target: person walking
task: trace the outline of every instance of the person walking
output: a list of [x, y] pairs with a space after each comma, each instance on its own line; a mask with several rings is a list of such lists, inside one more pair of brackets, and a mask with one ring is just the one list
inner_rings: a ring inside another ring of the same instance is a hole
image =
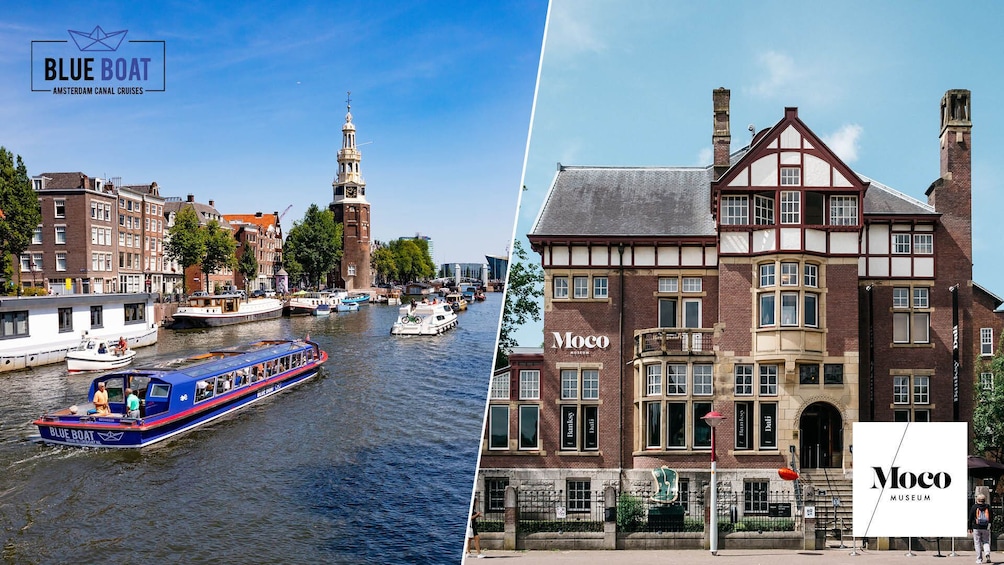
[[467, 530], [467, 556], [473, 555], [472, 548], [477, 552], [476, 554], [477, 558], [484, 558], [480, 545], [480, 540], [477, 525], [477, 519], [483, 515], [478, 510], [478, 500], [475, 498], [472, 512]]
[[974, 548], [977, 556], [976, 563], [992, 563], [990, 555], [990, 531], [993, 520], [993, 513], [992, 508], [986, 503], [986, 496], [983, 492], [976, 495], [976, 502], [970, 510], [968, 518], [968, 524], [969, 532], [972, 536], [974, 541]]

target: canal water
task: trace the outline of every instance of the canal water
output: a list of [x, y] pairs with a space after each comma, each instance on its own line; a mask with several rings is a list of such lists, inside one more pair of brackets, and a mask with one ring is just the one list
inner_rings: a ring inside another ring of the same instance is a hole
[[47, 410], [84, 402], [90, 376], [68, 376], [62, 364], [0, 375], [0, 510], [4, 563], [37, 564], [83, 562], [122, 565], [148, 563], [306, 564], [337, 563], [460, 563], [502, 297], [501, 293], [488, 293], [488, 299], [460, 313], [460, 326], [441, 336], [421, 338], [388, 335], [399, 307], [374, 304], [326, 318], [288, 318], [208, 330], [177, 331], [161, 329], [158, 345], [138, 349], [134, 365], [263, 338], [311, 335], [330, 356], [320, 377], [220, 421], [142, 451], [120, 451], [44, 446], [31, 439], [38, 434], [31, 421]]

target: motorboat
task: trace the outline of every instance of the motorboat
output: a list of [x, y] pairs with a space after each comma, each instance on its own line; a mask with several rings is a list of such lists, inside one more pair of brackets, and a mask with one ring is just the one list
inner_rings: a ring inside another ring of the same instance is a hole
[[454, 293], [446, 294], [445, 300], [455, 312], [466, 310], [468, 306], [468, 302], [464, 296], [460, 293]]
[[[236, 347], [200, 353], [159, 366], [114, 371], [92, 380], [86, 402], [44, 414], [32, 423], [38, 427], [41, 442], [50, 444], [112, 448], [140, 448], [159, 442], [201, 426], [315, 377], [329, 356], [308, 338], [304, 340], [263, 340]], [[139, 417], [127, 415], [125, 391], [130, 387], [140, 398]], [[109, 409], [100, 414], [91, 400], [100, 386], [105, 386]]]
[[119, 350], [115, 341], [90, 338], [85, 337], [77, 347], [67, 352], [66, 356], [67, 368], [70, 373], [111, 370], [123, 367], [131, 363], [137, 352], [131, 349]]
[[439, 335], [455, 327], [459, 321], [456, 313], [448, 303], [439, 301], [428, 303], [419, 303], [403, 306], [399, 309], [399, 315], [389, 332], [393, 335]]
[[325, 303], [321, 303], [316, 306], [312, 312], [312, 315], [315, 316], [321, 317], [330, 315], [332, 308], [329, 304]]
[[350, 312], [359, 310], [359, 303], [355, 302], [349, 302], [339, 301], [334, 308], [338, 312]]

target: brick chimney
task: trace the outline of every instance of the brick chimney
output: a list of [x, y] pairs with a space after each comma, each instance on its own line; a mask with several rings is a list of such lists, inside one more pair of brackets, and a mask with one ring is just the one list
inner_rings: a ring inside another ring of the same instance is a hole
[[731, 138], [730, 133], [730, 91], [723, 87], [713, 90], [714, 126], [713, 134], [714, 174], [715, 181], [719, 179], [729, 168]]
[[[966, 280], [971, 280], [972, 256], [972, 187], [971, 164], [971, 95], [969, 90], [955, 89], [946, 92], [941, 101], [940, 110], [940, 177], [927, 190], [928, 203], [933, 206], [938, 213], [942, 214], [941, 222], [947, 230], [951, 243], [953, 254], [952, 261], [958, 261], [957, 265], [940, 265], [961, 274], [968, 273]], [[940, 252], [939, 259], [944, 260]]]
[[194, 203], [194, 194], [188, 194], [187, 197], [187, 202], [192, 203]]
[[214, 200], [210, 199], [208, 202], [208, 205], [211, 207], [215, 207]]

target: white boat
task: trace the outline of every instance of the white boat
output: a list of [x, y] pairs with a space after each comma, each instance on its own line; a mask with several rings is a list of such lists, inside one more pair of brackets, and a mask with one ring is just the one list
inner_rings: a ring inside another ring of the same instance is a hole
[[439, 335], [457, 325], [458, 316], [447, 302], [437, 302], [431, 303], [418, 303], [413, 305], [403, 306], [399, 309], [399, 317], [394, 323], [390, 331], [391, 335]]
[[284, 302], [273, 298], [248, 299], [239, 294], [221, 294], [215, 295], [190, 297], [188, 306], [180, 306], [172, 316], [173, 322], [170, 327], [175, 329], [214, 327], [277, 318], [281, 316]]
[[123, 367], [131, 363], [136, 354], [135, 350], [127, 349], [122, 352], [116, 352], [117, 341], [111, 340], [104, 340], [85, 337], [77, 347], [67, 352], [66, 356], [67, 368], [70, 373], [109, 370]]
[[103, 294], [70, 294], [28, 297], [4, 297], [0, 302], [0, 315], [9, 322], [5, 338], [0, 347], [0, 373], [32, 367], [64, 362], [67, 353], [79, 345], [83, 337], [112, 341], [124, 336], [131, 349], [156, 344], [158, 336], [158, 326], [155, 320], [154, 295], [141, 293]]
[[337, 312], [350, 312], [359, 310], [359, 303], [353, 302], [346, 302], [340, 301], [336, 304], [335, 308]]
[[330, 305], [325, 303], [318, 304], [313, 310], [312, 313], [313, 316], [321, 316], [321, 317], [330, 315], [332, 309]]

